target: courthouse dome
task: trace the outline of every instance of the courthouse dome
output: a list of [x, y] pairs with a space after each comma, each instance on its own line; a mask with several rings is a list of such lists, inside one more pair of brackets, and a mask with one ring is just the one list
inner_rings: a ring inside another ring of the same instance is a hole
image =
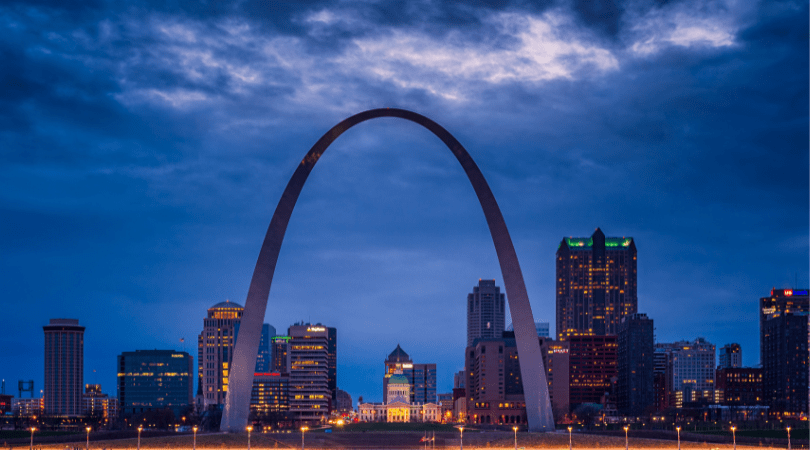
[[216, 304], [210, 308], [208, 309], [229, 308], [235, 308], [244, 309], [243, 306], [237, 303], [226, 300], [225, 302], [221, 302]]
[[410, 385], [409, 381], [404, 375], [400, 374], [394, 374], [389, 378], [388, 385], [391, 386], [392, 384], [397, 385]]

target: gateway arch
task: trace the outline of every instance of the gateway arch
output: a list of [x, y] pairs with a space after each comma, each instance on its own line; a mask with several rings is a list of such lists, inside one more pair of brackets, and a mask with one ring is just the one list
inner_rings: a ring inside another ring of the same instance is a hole
[[382, 117], [393, 117], [409, 120], [427, 129], [443, 141], [460, 163], [471, 183], [483, 210], [498, 257], [511, 314], [520, 361], [529, 431], [554, 431], [554, 425], [545, 370], [534, 320], [517, 256], [500, 209], [483, 175], [464, 147], [444, 128], [425, 116], [402, 109], [386, 108], [369, 110], [349, 117], [332, 128], [317, 141], [298, 166], [282, 194], [265, 236], [252, 277], [231, 364], [228, 383], [229, 387], [220, 429], [226, 431], [243, 431], [247, 425], [253, 376], [263, 322], [273, 277], [284, 236], [296, 202], [311, 171], [328, 146], [347, 130], [365, 121]]

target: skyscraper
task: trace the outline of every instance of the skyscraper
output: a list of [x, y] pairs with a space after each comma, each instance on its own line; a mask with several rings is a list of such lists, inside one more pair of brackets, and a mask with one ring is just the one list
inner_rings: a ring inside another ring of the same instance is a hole
[[436, 403], [436, 374], [436, 364], [413, 364], [413, 377], [411, 381], [413, 388], [411, 392], [411, 403], [417, 403], [421, 404], [428, 403]]
[[611, 379], [617, 376], [617, 353], [618, 347], [616, 335], [599, 336], [593, 335], [572, 335], [566, 340], [569, 344], [569, 374], [570, 378], [569, 393], [569, 404], [571, 408], [584, 403], [600, 403], [603, 397], [613, 389]]
[[83, 336], [85, 327], [79, 325], [78, 319], [51, 319], [49, 325], [43, 326], [45, 341], [44, 351], [45, 355], [44, 362], [44, 411], [45, 415], [73, 417], [83, 415]]
[[570, 334], [616, 335], [621, 317], [637, 312], [637, 253], [633, 238], [607, 238], [598, 227], [590, 238], [563, 238], [557, 251], [556, 258], [556, 329], [558, 340], [565, 340]]
[[271, 324], [263, 324], [256, 364], [255, 368], [255, 372], [264, 373], [269, 372], [272, 365], [272, 350], [271, 341], [277, 332]]
[[666, 383], [668, 387], [675, 395], [675, 405], [670, 404], [670, 406], [679, 406], [684, 402], [709, 401], [714, 401], [715, 379], [715, 362], [716, 358], [714, 345], [708, 342], [703, 338], [698, 338], [694, 341], [680, 341], [673, 343], [656, 343], [656, 352], [663, 352], [667, 354], [667, 375], [670, 379]]
[[632, 314], [622, 318], [619, 326], [618, 337], [618, 360], [617, 409], [625, 415], [634, 416], [640, 416], [645, 413], [647, 408], [653, 405], [654, 401], [653, 375], [654, 365], [654, 331], [653, 320], [648, 318], [645, 314]]
[[198, 380], [202, 388], [205, 406], [214, 405], [223, 405], [228, 388], [228, 377], [230, 364], [236, 339], [236, 327], [240, 320], [244, 309], [241, 305], [227, 300], [215, 305], [208, 309], [204, 324], [203, 332], [198, 336]]
[[188, 406], [193, 405], [193, 358], [186, 352], [179, 352], [171, 350], [137, 350], [133, 352], [122, 352], [117, 359], [118, 377], [118, 396], [120, 407], [125, 415], [133, 415], [153, 411], [159, 411], [167, 408], [172, 410], [176, 417], [180, 417]]
[[800, 414], [808, 412], [808, 364], [808, 313], [797, 308], [770, 313], [762, 324], [761, 335], [764, 357], [762, 361], [763, 377], [763, 393], [766, 405], [770, 406], [769, 413], [772, 417], [798, 418]]
[[330, 399], [328, 362], [329, 358], [329, 332], [326, 326], [318, 324], [314, 325], [299, 323], [288, 328], [288, 334], [290, 338], [290, 359], [291, 363], [290, 376], [290, 411], [298, 420], [307, 421], [318, 421], [329, 414], [329, 405]]
[[740, 344], [734, 343], [723, 345], [720, 350], [719, 355], [718, 368], [738, 368], [742, 367], [742, 357]]
[[468, 295], [467, 304], [467, 347], [472, 346], [475, 339], [482, 338], [501, 338], [505, 327], [505, 295], [500, 292], [500, 288], [495, 285], [495, 280], [487, 280], [479, 279], [479, 284], [473, 288], [473, 292]]
[[769, 297], [760, 298], [760, 308], [759, 312], [760, 320], [760, 361], [764, 364], [767, 356], [765, 353], [766, 346], [764, 340], [764, 322], [772, 318], [774, 314], [783, 313], [793, 313], [802, 312], [807, 313], [809, 310], [810, 297], [807, 289], [800, 290], [788, 289], [772, 289]]
[[276, 336], [272, 338], [272, 359], [271, 372], [275, 372], [283, 374], [289, 374], [290, 368], [290, 344], [289, 346], [290, 336]]

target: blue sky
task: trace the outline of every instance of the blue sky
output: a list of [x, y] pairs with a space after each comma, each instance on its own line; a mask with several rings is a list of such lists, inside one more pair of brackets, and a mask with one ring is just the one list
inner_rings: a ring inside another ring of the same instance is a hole
[[[638, 250], [639, 311], [653, 317], [659, 342], [704, 337], [718, 346], [739, 341], [747, 365], [758, 364], [757, 300], [773, 288], [808, 286], [808, 2], [682, 1], [559, 1], [539, 2], [341, 1], [337, 2], [173, 1], [4, 2], [0, 7], [0, 81], [0, 241], [5, 333], [0, 338], [0, 375], [12, 391], [18, 379], [32, 379], [42, 389], [43, 324], [55, 317], [78, 318], [85, 327], [85, 379], [115, 395], [115, 357], [122, 351], [157, 348], [193, 349], [207, 307], [226, 299], [243, 303], [259, 247], [275, 206], [298, 161], [323, 133], [346, 116], [375, 107], [399, 107], [425, 114], [452, 132], [477, 161], [499, 202], [519, 255], [536, 319], [554, 323], [554, 255], [562, 236], [588, 236], [599, 226], [609, 236], [634, 236]], [[270, 296], [266, 320], [280, 330], [301, 319], [338, 327], [338, 385], [356, 399], [381, 400], [383, 358], [399, 344], [419, 363], [438, 363], [440, 393], [452, 388], [452, 373], [462, 367], [466, 325], [463, 301], [479, 278], [502, 280], [483, 216], [460, 166], [438, 139], [413, 124], [397, 119], [379, 119], [353, 128], [332, 144], [310, 177], [291, 220]]]

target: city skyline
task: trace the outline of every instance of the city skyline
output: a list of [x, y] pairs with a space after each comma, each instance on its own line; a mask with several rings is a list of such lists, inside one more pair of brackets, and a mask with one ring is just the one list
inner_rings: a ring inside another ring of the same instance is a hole
[[[638, 248], [638, 311], [655, 320], [657, 342], [705, 338], [717, 346], [740, 343], [745, 367], [759, 363], [758, 299], [775, 289], [808, 287], [807, 94], [807, 4], [784, 2], [765, 5], [694, 8], [690, 2], [629, 6], [603, 21], [586, 8], [560, 3], [532, 8], [511, 4], [502, 9], [426, 3], [424, 9], [397, 11], [374, 5], [294, 5], [269, 17], [252, 10], [108, 10], [106, 6], [5, 5], [0, 8], [11, 27], [0, 43], [14, 63], [3, 71], [15, 87], [3, 99], [0, 174], [10, 187], [0, 198], [2, 274], [11, 326], [1, 340], [0, 374], [13, 394], [17, 379], [34, 379], [37, 392], [43, 388], [42, 328], [51, 318], [76, 318], [85, 328], [84, 379], [112, 394], [115, 384], [115, 357], [122, 352], [155, 348], [194, 352], [204, 310], [227, 299], [243, 305], [251, 271], [272, 210], [301, 155], [336, 121], [370, 107], [398, 106], [427, 115], [451, 131], [476, 160], [498, 199], [521, 263], [535, 320], [554, 324], [554, 256], [561, 238], [589, 236], [598, 226], [609, 236], [632, 236]], [[338, 387], [366, 401], [381, 400], [380, 362], [397, 343], [437, 365], [439, 393], [450, 391], [453, 374], [463, 367], [466, 294], [480, 277], [504, 286], [482, 214], [462, 172], [439, 141], [412, 124], [383, 121], [361, 125], [338, 140], [305, 188], [290, 225], [264, 322], [281, 330], [297, 321], [320, 322], [341, 330]], [[323, 74], [312, 74], [312, 62], [321, 58]], [[433, 48], [432, 57], [419, 58], [419, 48]], [[470, 62], [462, 71], [454, 53]], [[542, 41], [548, 53], [534, 51]]]

